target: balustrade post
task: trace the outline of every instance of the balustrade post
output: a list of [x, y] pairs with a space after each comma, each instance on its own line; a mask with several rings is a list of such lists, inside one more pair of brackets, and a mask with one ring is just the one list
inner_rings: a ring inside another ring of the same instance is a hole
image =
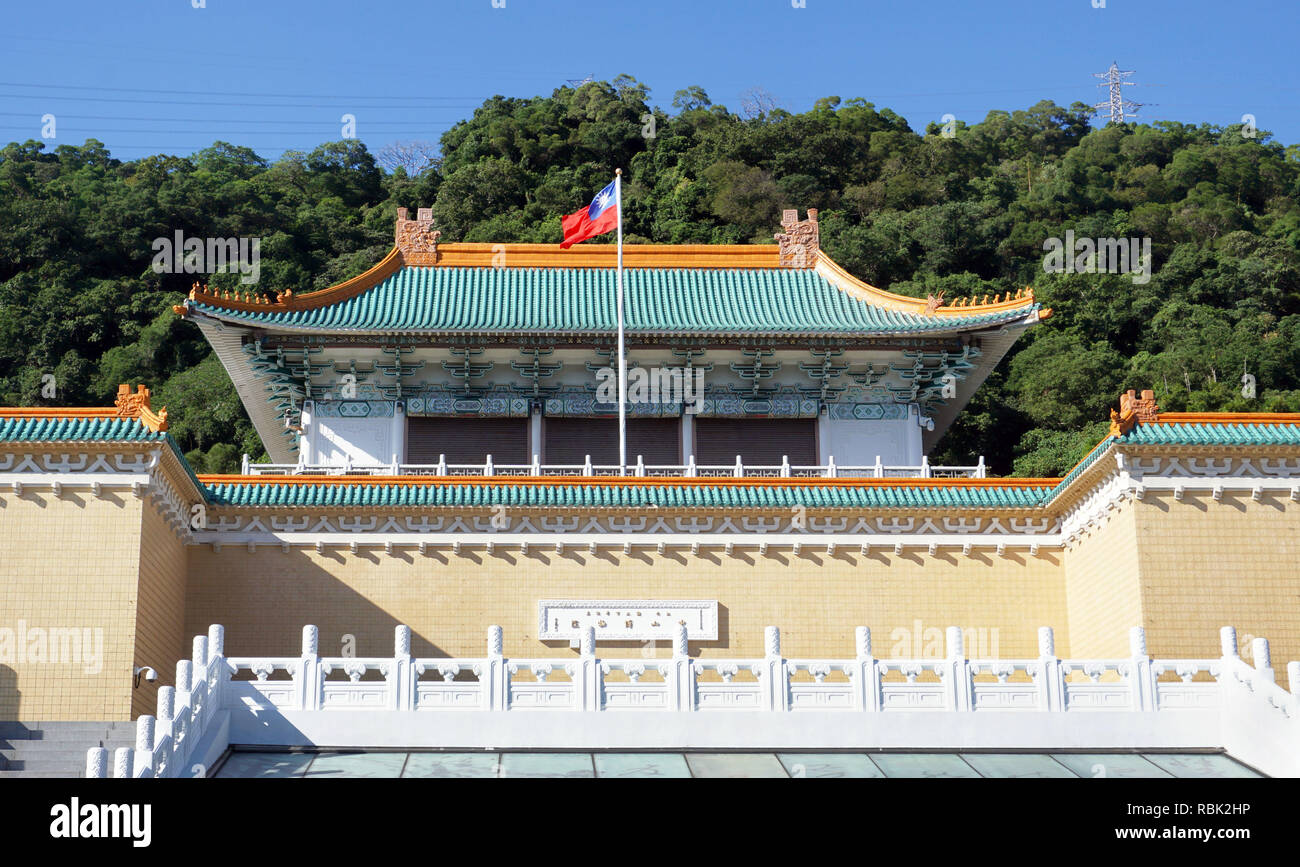
[[214, 710], [222, 708], [225, 703], [228, 686], [232, 673], [224, 660], [224, 626], [217, 624], [211, 624], [208, 631], [208, 663], [209, 669], [214, 661], [220, 661], [216, 677], [216, 681], [210, 693], [209, 701], [213, 703]]
[[579, 709], [585, 711], [598, 711], [602, 709], [602, 697], [603, 677], [599, 662], [595, 654], [595, 628], [588, 626], [580, 634], [579, 658], [576, 663], [576, 675], [573, 679], [575, 688], [578, 692], [577, 696]]
[[[168, 748], [163, 757], [164, 766], [161, 770], [163, 775], [168, 777], [175, 776], [175, 762], [172, 758], [176, 748], [175, 737], [174, 710], [175, 690], [170, 685], [158, 688], [157, 697], [156, 743], [164, 737], [168, 737]], [[159, 769], [155, 767], [155, 775]]]
[[295, 678], [298, 682], [296, 689], [299, 700], [299, 710], [319, 710], [322, 686], [319, 662], [319, 632], [317, 627], [313, 625], [303, 626], [301, 651], [298, 669], [295, 673]]
[[744, 468], [741, 456], [737, 454], [732, 476], [739, 478], [744, 476]]
[[176, 663], [175, 683], [175, 687], [182, 700], [182, 704], [192, 688], [192, 676], [193, 666], [191, 661], [187, 660], [181, 660]]
[[944, 666], [944, 679], [945, 689], [948, 699], [948, 709], [952, 711], [969, 711], [973, 709], [973, 685], [969, 660], [965, 656], [963, 635], [960, 627], [951, 626], [946, 629], [946, 658]]
[[1288, 687], [1291, 693], [1296, 696], [1300, 696], [1300, 661], [1290, 661], [1287, 666]]
[[175, 680], [176, 684], [172, 718], [174, 720], [171, 731], [174, 739], [179, 726], [188, 737], [190, 729], [190, 722], [192, 717], [193, 663], [188, 660], [177, 661]]
[[592, 476], [594, 473], [593, 465], [591, 460], [591, 456], [587, 454], [584, 459], [584, 464], [582, 472], [582, 476]]
[[541, 476], [541, 467], [539, 455], [534, 453], [532, 457], [532, 463], [530, 469], [530, 476]]
[[689, 457], [685, 472], [685, 477], [696, 477], [698, 473], [694, 454], [692, 453]]
[[827, 471], [827, 478], [836, 478], [839, 476], [833, 455], [828, 456]]
[[789, 686], [785, 660], [782, 656], [781, 650], [780, 629], [775, 626], [767, 626], [764, 632], [765, 657], [762, 664], [762, 684], [763, 710], [774, 711], [787, 711], [789, 707]]
[[145, 714], [137, 718], [135, 747], [136, 755], [134, 764], [136, 776], [153, 776], [153, 753], [155, 745], [155, 716]]
[[85, 778], [107, 778], [108, 749], [101, 747], [95, 747], [87, 750], [85, 773]]
[[638, 454], [634, 471], [634, 477], [644, 477], [646, 474], [645, 466], [642, 455]]
[[1258, 675], [1272, 684], [1276, 682], [1275, 672], [1272, 666], [1269, 642], [1267, 638], [1255, 638], [1252, 642], [1252, 658], [1253, 666]]
[[983, 455], [980, 455], [977, 463], [976, 472], [976, 478], [987, 478], [987, 469], [985, 463], [985, 459]]
[[881, 710], [881, 696], [879, 662], [873, 657], [872, 636], [870, 627], [860, 626], [855, 628], [855, 659], [853, 665], [853, 680], [855, 707], [861, 711], [874, 712]]
[[790, 477], [791, 473], [791, 469], [788, 456], [783, 454], [780, 475], [782, 478]]
[[1144, 627], [1136, 626], [1130, 629], [1130, 683], [1132, 711], [1156, 711], [1155, 688], [1155, 680], [1147, 647]]
[[484, 469], [484, 476], [492, 477], [495, 473], [494, 463], [492, 455], [488, 454], [486, 457], [486, 461]]
[[198, 682], [206, 681], [209, 655], [209, 641], [206, 635], [197, 635], [192, 638], [192, 685], [197, 685]]
[[248, 453], [244, 453], [242, 456], [241, 465], [241, 475], [248, 475], [250, 466], [250, 457]]
[[413, 710], [415, 706], [415, 694], [411, 650], [411, 629], [405, 625], [397, 625], [394, 631], [394, 668], [390, 683], [390, 706], [394, 709], [401, 711]]
[[1039, 710], [1056, 712], [1066, 710], [1065, 689], [1060, 660], [1056, 655], [1054, 641], [1054, 630], [1050, 627], [1045, 626], [1038, 629], [1039, 663], [1040, 669], [1038, 681]]
[[882, 478], [884, 475], [884, 469], [881, 456], [877, 454], [875, 461], [873, 472], [873, 477], [878, 478]]
[[686, 625], [679, 623], [676, 627], [673, 643], [673, 656], [668, 668], [671, 676], [669, 685], [670, 691], [669, 697], [670, 709], [678, 711], [695, 711], [697, 705], [695, 675], [693, 664], [689, 656], [688, 633]]
[[486, 708], [495, 711], [503, 711], [508, 709], [508, 691], [506, 666], [503, 656], [503, 630], [499, 625], [488, 626], [487, 639], [487, 657], [482, 688], [486, 690]]
[[133, 777], [133, 749], [130, 747], [120, 747], [115, 750], [114, 757], [114, 768], [113, 777], [119, 779], [129, 779]]
[[447, 476], [447, 464], [445, 454], [440, 454], [436, 469], [436, 475], [441, 476]]
[[928, 460], [928, 456], [923, 455], [921, 461], [921, 478], [930, 478], [932, 473], [930, 465]]

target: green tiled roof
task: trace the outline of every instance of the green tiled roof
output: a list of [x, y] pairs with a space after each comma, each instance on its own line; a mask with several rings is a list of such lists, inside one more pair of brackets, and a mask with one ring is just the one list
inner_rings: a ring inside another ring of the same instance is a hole
[[72, 442], [87, 441], [150, 442], [170, 439], [164, 432], [152, 432], [135, 418], [115, 418], [60, 417], [56, 418], [0, 418], [0, 441], [21, 442]]
[[206, 496], [206, 488], [198, 479], [175, 440], [165, 431], [153, 432], [136, 418], [67, 416], [35, 418], [31, 417], [0, 418], [0, 442], [30, 443], [51, 442], [93, 442], [160, 443], [168, 446], [198, 491]]
[[632, 508], [653, 505], [665, 508], [787, 508], [801, 504], [809, 508], [1030, 508], [1040, 505], [1051, 488], [851, 486], [644, 486], [640, 485], [586, 486], [520, 485], [507, 483], [466, 485], [424, 484], [379, 484], [253, 484], [225, 483], [208, 485], [209, 501], [217, 505], [293, 507], [490, 507], [497, 506], [558, 508], [581, 507]]
[[1270, 445], [1300, 445], [1300, 424], [1286, 424], [1199, 423], [1193, 424], [1165, 423], [1161, 424], [1138, 424], [1118, 440], [1127, 444], [1178, 445], [1232, 445], [1247, 446]]
[[1090, 451], [1050, 492], [1044, 499], [1044, 502], [1048, 502], [1067, 487], [1094, 463], [1107, 448], [1115, 438], [1111, 436], [1107, 436]]
[[[587, 333], [606, 332], [616, 329], [616, 279], [614, 269], [404, 267], [374, 287], [344, 301], [309, 310], [241, 312], [196, 302], [193, 308], [225, 319], [263, 326], [329, 331], [504, 332], [530, 331]], [[674, 334], [740, 332], [760, 334], [837, 333], [847, 334], [940, 332], [990, 326], [1021, 319], [1037, 307], [959, 317], [935, 317], [892, 311], [849, 296], [812, 269], [636, 269], [625, 270], [626, 328], [631, 332]]]

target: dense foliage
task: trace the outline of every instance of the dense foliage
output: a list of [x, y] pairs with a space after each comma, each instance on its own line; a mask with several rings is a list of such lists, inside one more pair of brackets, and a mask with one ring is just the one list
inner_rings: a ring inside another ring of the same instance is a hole
[[[147, 382], [170, 411], [173, 432], [199, 470], [232, 469], [239, 453], [262, 451], [227, 377], [194, 326], [171, 313], [195, 276], [153, 273], [154, 238], [174, 236], [262, 238], [260, 292], [318, 289], [366, 269], [389, 249], [396, 207], [432, 206], [444, 240], [559, 242], [559, 217], [586, 203], [617, 165], [626, 168], [626, 224], [631, 242], [770, 242], [781, 207], [821, 208], [823, 246], [842, 265], [876, 285], [914, 296], [943, 290], [951, 297], [1032, 286], [1054, 317], [1029, 333], [983, 387], [941, 444], [937, 462], [962, 462], [983, 452], [996, 470], [1027, 475], [1062, 474], [1104, 432], [1107, 411], [1123, 387], [1153, 387], [1163, 409], [1300, 411], [1300, 150], [1241, 129], [1168, 123], [1092, 126], [1086, 108], [1042, 102], [1025, 111], [993, 112], [977, 125], [915, 132], [896, 114], [861, 100], [823, 99], [806, 113], [733, 114], [696, 88], [677, 93], [670, 110], [651, 107], [645, 86], [625, 76], [531, 99], [492, 98], [442, 137], [439, 160], [417, 176], [383, 172], [359, 141], [341, 141], [269, 162], [247, 148], [221, 143], [192, 156], [118, 161], [97, 141], [52, 150], [33, 140], [0, 149], [0, 401], [12, 405], [105, 405], [121, 382]], [[1144, 284], [1125, 274], [1044, 273], [1044, 241], [1070, 231], [1088, 238], [1151, 238], [1155, 274]], [[1256, 377], [1257, 397], [1242, 397], [1242, 373]], [[41, 397], [44, 374], [53, 374], [59, 393]], [[208, 281], [234, 288], [239, 275], [223, 274]]]

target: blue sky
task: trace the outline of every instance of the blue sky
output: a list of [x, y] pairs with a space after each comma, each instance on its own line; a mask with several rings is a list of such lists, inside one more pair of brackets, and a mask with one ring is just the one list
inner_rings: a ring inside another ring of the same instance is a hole
[[1015, 110], [1047, 97], [1063, 105], [1105, 98], [1092, 75], [1114, 62], [1136, 72], [1125, 95], [1148, 104], [1139, 119], [1232, 125], [1248, 114], [1282, 143], [1300, 143], [1300, 0], [1103, 0], [989, 0], [802, 0], [672, 0], [503, 0], [386, 0], [60, 0], [6, 4], [0, 36], [0, 142], [40, 137], [44, 114], [55, 115], [55, 145], [98, 138], [124, 159], [160, 152], [189, 153], [219, 139], [251, 147], [267, 157], [341, 138], [343, 113], [356, 116], [356, 133], [373, 151], [394, 140], [432, 140], [488, 97], [545, 95], [568, 80], [631, 74], [650, 86], [652, 103], [668, 108], [675, 90], [702, 85], [714, 101], [739, 111], [741, 93], [760, 87], [791, 111], [805, 110], [820, 96], [861, 97], [902, 114], [918, 131], [948, 112], [971, 124], [993, 109]]

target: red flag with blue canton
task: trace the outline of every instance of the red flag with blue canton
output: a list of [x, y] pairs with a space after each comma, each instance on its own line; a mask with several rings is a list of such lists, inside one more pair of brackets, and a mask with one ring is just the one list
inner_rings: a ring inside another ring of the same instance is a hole
[[562, 218], [563, 240], [560, 246], [566, 249], [575, 244], [617, 228], [618, 214], [615, 192], [615, 182], [612, 182], [596, 195], [589, 206]]

